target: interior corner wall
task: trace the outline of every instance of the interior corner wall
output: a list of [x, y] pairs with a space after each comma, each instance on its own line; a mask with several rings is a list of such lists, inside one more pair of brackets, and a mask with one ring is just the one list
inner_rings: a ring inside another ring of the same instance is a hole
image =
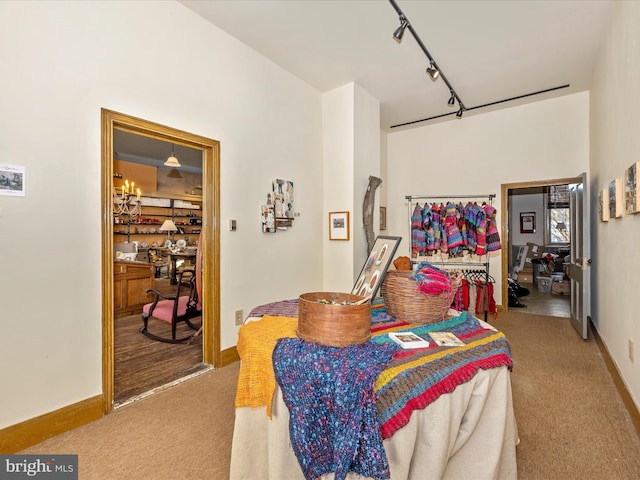
[[[220, 141], [221, 349], [230, 348], [237, 344], [236, 308], [248, 313], [255, 306], [296, 296], [305, 291], [318, 291], [322, 282], [322, 253], [326, 212], [322, 204], [322, 94], [175, 1], [119, 2], [97, 0], [90, 2], [0, 2], [1, 71], [4, 95], [0, 95], [1, 163], [25, 167], [25, 197], [0, 196], [0, 297], [2, 328], [0, 339], [0, 429], [102, 394], [101, 145], [100, 108], [106, 108]], [[261, 209], [276, 177], [291, 180], [295, 187], [295, 220], [292, 228], [269, 235], [261, 232]], [[236, 219], [238, 229], [231, 233], [226, 227], [229, 219]]]
[[[327, 219], [324, 231], [324, 287], [326, 291], [350, 292], [356, 279], [368, 254], [363, 224], [363, 202], [370, 175], [379, 176], [380, 168], [380, 129], [379, 102], [361, 87], [353, 82], [323, 94], [323, 159], [324, 205], [327, 213], [348, 211], [350, 219], [350, 241], [329, 240], [329, 224]], [[374, 224], [374, 235], [377, 228]]]
[[[354, 214], [353, 219], [353, 249], [354, 253], [353, 270], [350, 288], [354, 285], [368, 257], [369, 253], [364, 224], [364, 199], [366, 194], [370, 176], [381, 178], [380, 129], [380, 102], [356, 83], [355, 88], [355, 102], [354, 106], [355, 116], [354, 182], [353, 189]], [[375, 237], [379, 231], [380, 186], [376, 189], [373, 216], [373, 232]]]
[[[510, 218], [510, 227], [512, 245], [525, 245], [528, 243], [533, 243], [541, 246], [545, 244], [544, 237], [545, 226], [544, 193], [536, 193], [534, 194], [512, 195], [512, 206]], [[527, 213], [531, 212], [535, 214], [535, 233], [520, 233], [520, 213]]]
[[[410, 256], [409, 206], [405, 197], [421, 195], [450, 195], [497, 194], [493, 204], [498, 209], [497, 222], [500, 231], [503, 212], [500, 212], [502, 184], [578, 176], [588, 168], [589, 98], [587, 91], [486, 113], [480, 113], [427, 126], [408, 129], [388, 134], [387, 234], [404, 237], [397, 254]], [[491, 254], [491, 273], [496, 280], [495, 297], [498, 304], [502, 303], [501, 252]], [[503, 248], [507, 248], [506, 239], [502, 239]]]
[[[353, 284], [351, 280], [354, 257], [353, 251], [354, 213], [354, 157], [355, 141], [354, 134], [355, 124], [354, 111], [355, 91], [354, 84], [350, 83], [323, 94], [323, 194], [325, 218], [322, 231], [323, 245], [323, 287], [325, 291], [344, 292], [350, 291]], [[329, 212], [350, 212], [350, 241], [329, 240]]]
[[[598, 193], [616, 178], [624, 179], [625, 170], [639, 160], [640, 144], [640, 117], [637, 112], [640, 100], [640, 2], [616, 2], [613, 18], [605, 41], [599, 53], [591, 91], [591, 118], [590, 133], [591, 145], [589, 195], [592, 205], [597, 205]], [[592, 320], [612, 357], [636, 405], [640, 410], [640, 323], [638, 319], [637, 293], [640, 282], [640, 257], [637, 240], [640, 236], [640, 214], [633, 215], [623, 214], [622, 218], [611, 219], [607, 222], [600, 222], [595, 207], [591, 213], [591, 263]], [[629, 339], [635, 340], [635, 362], [629, 358]]]

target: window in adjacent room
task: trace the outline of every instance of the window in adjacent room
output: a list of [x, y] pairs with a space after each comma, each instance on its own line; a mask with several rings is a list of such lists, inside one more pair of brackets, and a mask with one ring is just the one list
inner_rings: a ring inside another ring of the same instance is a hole
[[571, 220], [570, 211], [570, 200], [569, 185], [551, 185], [549, 189], [547, 200], [546, 218], [548, 238], [546, 240], [548, 244], [566, 244], [570, 243]]

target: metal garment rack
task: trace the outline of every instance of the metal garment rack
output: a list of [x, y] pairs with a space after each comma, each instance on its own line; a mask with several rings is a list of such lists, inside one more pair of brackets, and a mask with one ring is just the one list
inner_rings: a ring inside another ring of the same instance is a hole
[[[490, 276], [489, 269], [489, 254], [485, 254], [485, 261], [471, 262], [455, 261], [433, 261], [426, 257], [421, 257], [417, 260], [413, 258], [411, 227], [411, 220], [414, 208], [413, 201], [416, 200], [435, 201], [444, 200], [458, 200], [481, 201], [488, 203], [489, 205], [493, 205], [493, 200], [497, 194], [480, 194], [476, 195], [440, 195], [436, 196], [430, 195], [408, 195], [404, 197], [408, 202], [409, 246], [409, 257], [411, 260], [411, 268], [423, 261], [427, 261], [432, 264], [447, 269], [450, 267], [455, 270], [483, 270], [486, 283], [489, 283]], [[485, 309], [484, 316], [485, 322], [487, 319], [487, 312]]]

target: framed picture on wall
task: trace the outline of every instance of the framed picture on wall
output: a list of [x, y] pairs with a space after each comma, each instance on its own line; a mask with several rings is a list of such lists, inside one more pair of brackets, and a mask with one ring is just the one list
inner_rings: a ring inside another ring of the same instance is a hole
[[608, 205], [609, 209], [609, 218], [612, 219], [617, 218], [621, 218], [623, 213], [622, 196], [622, 181], [619, 177], [610, 182], [608, 187], [609, 195], [609, 201]]
[[605, 222], [609, 222], [609, 214], [608, 201], [609, 193], [608, 189], [604, 189], [599, 192], [598, 197], [598, 212], [600, 221]]
[[386, 230], [386, 207], [380, 207], [380, 230]]
[[521, 212], [520, 215], [520, 233], [527, 234], [531, 234], [536, 232], [536, 216], [535, 212]]
[[343, 212], [329, 212], [329, 240], [344, 240], [348, 241], [350, 237], [349, 211]]
[[373, 299], [375, 296], [381, 284], [398, 247], [401, 241], [402, 237], [388, 236], [378, 236], [370, 253], [352, 290], [352, 294]]
[[640, 212], [640, 199], [638, 189], [638, 184], [639, 162], [635, 162], [625, 170], [624, 190], [625, 204], [625, 210], [627, 214], [635, 214]]

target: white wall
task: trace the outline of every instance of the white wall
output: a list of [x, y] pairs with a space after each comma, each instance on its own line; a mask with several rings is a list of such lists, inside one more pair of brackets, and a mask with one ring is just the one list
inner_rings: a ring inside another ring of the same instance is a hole
[[[640, 2], [617, 2], [614, 16], [607, 39], [600, 52], [591, 90], [591, 123], [590, 196], [592, 205], [597, 205], [597, 193], [605, 188], [614, 178], [624, 178], [624, 172], [631, 164], [640, 160], [640, 117], [637, 112], [640, 101]], [[591, 212], [592, 293], [592, 317], [597, 329], [607, 346], [636, 404], [640, 409], [640, 329], [637, 301], [640, 278], [640, 255], [638, 251], [638, 239], [640, 235], [640, 216], [627, 216], [604, 223], [599, 222], [595, 210]], [[628, 355], [628, 338], [635, 339], [635, 362], [631, 362]]]
[[[101, 393], [101, 233], [100, 108], [108, 108], [221, 141], [221, 348], [236, 345], [237, 332], [232, 311], [242, 307], [246, 313], [258, 304], [297, 296], [302, 291], [314, 291], [322, 285], [322, 256], [308, 253], [322, 251], [322, 226], [327, 221], [322, 206], [322, 99], [319, 93], [177, 3], [164, 1], [126, 2], [0, 2], [0, 35], [2, 91], [0, 98], [0, 163], [26, 167], [26, 198], [0, 197], [0, 321], [0, 429]], [[260, 231], [260, 209], [275, 177], [295, 182], [295, 208], [300, 214], [289, 231], [266, 235]], [[225, 227], [229, 218], [237, 218], [238, 232], [228, 232]]]
[[[500, 193], [502, 184], [576, 176], [588, 168], [588, 141], [589, 101], [587, 92], [572, 95], [478, 115], [465, 117], [438, 124], [388, 134], [387, 234], [403, 236], [398, 255], [410, 255], [410, 239], [408, 206], [404, 196], [441, 195], [497, 194], [494, 204], [498, 210], [498, 225], [502, 218]], [[496, 302], [501, 304], [501, 251], [491, 256], [491, 272], [497, 282], [495, 290]], [[501, 239], [505, 249], [507, 239]]]
[[[510, 214], [510, 228], [512, 245], [525, 245], [528, 243], [533, 243], [539, 245], [544, 245], [544, 234], [545, 224], [544, 207], [544, 194], [534, 194], [512, 195], [511, 209]], [[532, 212], [535, 214], [535, 233], [520, 233], [520, 213], [525, 213]]]

